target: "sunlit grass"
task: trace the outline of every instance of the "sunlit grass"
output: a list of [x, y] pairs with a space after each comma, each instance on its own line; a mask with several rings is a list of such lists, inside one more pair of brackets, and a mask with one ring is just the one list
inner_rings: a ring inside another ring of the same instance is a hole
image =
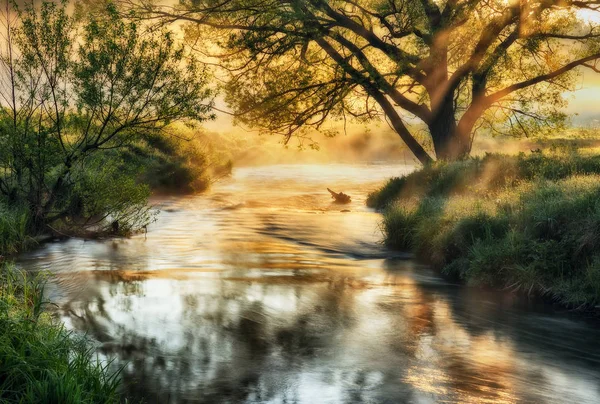
[[392, 247], [413, 251], [448, 274], [473, 284], [488, 285], [531, 293], [549, 295], [566, 304], [595, 306], [600, 304], [600, 157], [575, 154], [547, 156], [535, 153], [529, 156], [521, 155], [512, 157], [495, 155], [453, 163], [440, 163], [423, 169], [403, 178], [394, 179], [369, 197], [369, 205], [384, 210], [383, 230], [387, 244]]

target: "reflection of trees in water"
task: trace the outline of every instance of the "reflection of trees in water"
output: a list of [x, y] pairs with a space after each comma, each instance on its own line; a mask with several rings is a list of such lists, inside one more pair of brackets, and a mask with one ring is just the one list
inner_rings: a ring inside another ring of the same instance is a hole
[[[133, 397], [147, 394], [150, 401], [173, 400], [177, 401], [198, 400], [206, 402], [241, 401], [249, 397], [258, 400], [281, 398], [284, 393], [292, 403], [299, 395], [296, 378], [303, 370], [317, 368], [318, 378], [330, 379], [328, 383], [345, 385], [349, 401], [356, 401], [362, 389], [373, 383], [368, 376], [371, 371], [362, 369], [348, 369], [337, 375], [327, 369], [328, 361], [337, 357], [337, 343], [343, 333], [351, 329], [355, 320], [353, 312], [355, 290], [342, 276], [317, 284], [302, 283], [293, 287], [232, 281], [216, 281], [214, 293], [208, 295], [186, 294], [181, 296], [182, 310], [178, 319], [185, 331], [182, 343], [175, 347], [116, 323], [98, 295], [87, 301], [82, 311], [87, 322], [83, 325], [92, 336], [111, 334], [115, 339], [104, 344], [101, 350], [118, 359], [116, 364], [129, 362], [123, 373], [126, 389]], [[130, 289], [125, 281], [114, 281], [104, 294], [125, 304], [131, 292], [138, 296], [143, 296], [143, 289]], [[265, 303], [270, 297], [277, 297], [296, 303], [294, 308], [281, 315]], [[248, 303], [245, 296], [251, 286], [255, 301]], [[110, 324], [109, 331], [97, 324]]]
[[[133, 397], [146, 397], [149, 402], [233, 402], [271, 400], [304, 401], [307, 388], [344, 402], [412, 400], [419, 394], [451, 400], [486, 402], [509, 402], [517, 398], [540, 402], [552, 388], [551, 382], [535, 365], [546, 347], [520, 341], [519, 335], [530, 331], [516, 316], [485, 302], [479, 294], [449, 287], [433, 288], [417, 283], [410, 277], [392, 273], [376, 281], [360, 281], [342, 271], [329, 271], [328, 276], [318, 273], [311, 279], [306, 273], [285, 283], [270, 282], [268, 277], [169, 281], [174, 294], [179, 294], [180, 311], [164, 307], [164, 314], [171, 317], [164, 329], [138, 330], [129, 319], [153, 314], [133, 312], [132, 300], [146, 298], [149, 275], [133, 277], [126, 273], [96, 273], [97, 293], [87, 296], [67, 311], [77, 328], [84, 329], [103, 343], [101, 351], [116, 358], [115, 366], [128, 363], [123, 372], [127, 393]], [[182, 330], [179, 341], [170, 341], [165, 332], [175, 326]], [[518, 353], [524, 349], [532, 351], [532, 364], [523, 364]], [[507, 335], [506, 322], [519, 327]], [[128, 312], [126, 320], [117, 318]]]
[[[63, 306], [63, 314], [70, 317], [77, 328], [87, 331], [102, 343], [100, 351], [116, 358], [115, 367], [127, 363], [123, 373], [124, 387], [132, 397], [145, 397], [152, 402], [234, 402], [270, 400], [306, 401], [307, 390], [343, 402], [390, 402], [409, 401], [423, 396], [451, 400], [485, 402], [501, 402], [516, 399], [538, 402], [552, 389], [552, 381], [536, 367], [537, 360], [541, 365], [554, 363], [548, 356], [560, 356], [560, 360], [576, 360], [575, 366], [581, 367], [580, 359], [556, 351], [556, 339], [548, 337], [536, 342], [527, 317], [494, 300], [492, 295], [438, 283], [418, 282], [407, 274], [407, 268], [395, 269], [398, 264], [389, 263], [387, 274], [360, 266], [360, 262], [329, 256], [314, 266], [308, 261], [319, 259], [277, 241], [266, 247], [262, 239], [237, 241], [222, 245], [223, 260], [229, 268], [218, 277], [193, 275], [177, 281], [161, 273], [126, 271], [96, 271], [88, 274], [86, 291]], [[144, 307], [153, 298], [149, 285], [158, 280], [176, 299], [158, 307]], [[164, 317], [165, 323], [144, 330], [138, 325]], [[521, 353], [528, 350], [532, 364], [523, 364]]]
[[[410, 402], [425, 401], [502, 402], [517, 397], [522, 402], [542, 402], [556, 392], [546, 368], [568, 367], [563, 380], [600, 380], [597, 342], [600, 338], [597, 328], [583, 326], [578, 330], [538, 319], [535, 314], [514, 310], [514, 303], [494, 294], [450, 285], [435, 277], [428, 280], [425, 268], [411, 274], [411, 262], [386, 261], [382, 272], [380, 262], [360, 261], [348, 257], [375, 257], [390, 253], [376, 246], [376, 217], [356, 212], [346, 214], [335, 212], [308, 214], [303, 210], [319, 200], [318, 208], [330, 209], [329, 197], [314, 199], [324, 184], [305, 180], [306, 196], [299, 196], [296, 184], [287, 189], [272, 187], [261, 178], [241, 189], [248, 200], [236, 210], [213, 209], [240, 198], [228, 190], [217, 203], [204, 198], [179, 200], [175, 210], [163, 213], [148, 239], [82, 243], [74, 240], [50, 246], [43, 255], [35, 255], [41, 266], [51, 263], [61, 289], [70, 300], [61, 306], [62, 314], [102, 343], [99, 351], [115, 358], [114, 369], [123, 364], [124, 387], [132, 397], [146, 396], [149, 402], [242, 402], [246, 401], [328, 402]], [[345, 191], [364, 199], [365, 187], [348, 188], [335, 181]], [[567, 402], [565, 395], [556, 394], [550, 399]], [[359, 172], [371, 181], [368, 167]], [[202, 273], [204, 269], [223, 271]], [[72, 272], [74, 268], [90, 272]]]

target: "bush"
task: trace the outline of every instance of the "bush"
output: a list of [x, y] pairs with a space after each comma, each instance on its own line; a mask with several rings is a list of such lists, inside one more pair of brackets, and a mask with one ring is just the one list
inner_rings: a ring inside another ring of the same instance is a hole
[[[150, 192], [149, 186], [141, 183], [131, 176], [116, 163], [110, 160], [103, 159], [89, 165], [80, 176], [81, 180], [74, 187], [70, 200], [75, 206], [65, 211], [71, 212], [72, 221], [68, 223], [70, 228], [76, 227], [78, 218], [83, 218], [83, 222], [79, 223], [80, 227], [88, 228], [92, 226], [96, 232], [100, 234], [110, 232], [114, 234], [128, 235], [145, 227], [154, 220], [154, 213], [148, 203]], [[118, 228], [113, 227], [118, 223]]]
[[122, 172], [126, 172], [140, 182], [146, 184], [155, 192], [180, 193], [184, 194], [200, 192], [205, 190], [209, 187], [211, 182], [231, 173], [232, 166], [231, 161], [215, 148], [210, 140], [198, 134], [194, 134], [180, 127], [169, 136], [149, 136], [125, 149], [116, 152], [115, 159], [120, 160]]

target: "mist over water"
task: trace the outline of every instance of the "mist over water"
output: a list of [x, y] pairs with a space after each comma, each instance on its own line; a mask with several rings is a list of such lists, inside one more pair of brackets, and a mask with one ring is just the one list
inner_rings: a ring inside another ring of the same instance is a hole
[[[431, 403], [435, 402], [488, 403], [598, 403], [600, 398], [600, 324], [569, 313], [555, 313], [504, 293], [489, 292], [450, 283], [404, 254], [388, 251], [380, 244], [379, 214], [364, 207], [365, 196], [388, 178], [411, 171], [410, 165], [279, 165], [236, 169], [232, 178], [218, 184], [206, 195], [158, 200], [162, 213], [146, 234], [127, 239], [100, 241], [72, 240], [50, 244], [21, 257], [19, 265], [32, 271], [49, 270], [55, 274], [47, 288], [48, 297], [57, 304], [57, 313], [70, 329], [86, 333], [98, 342], [98, 352], [104, 357], [114, 358], [113, 367], [123, 366], [124, 389], [131, 399], [150, 402], [255, 403]], [[326, 187], [352, 195], [351, 205], [333, 204]]]

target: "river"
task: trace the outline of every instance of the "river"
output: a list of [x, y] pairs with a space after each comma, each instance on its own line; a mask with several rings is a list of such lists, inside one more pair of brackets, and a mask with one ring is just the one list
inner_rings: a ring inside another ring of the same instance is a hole
[[[130, 399], [161, 403], [439, 403], [600, 403], [600, 323], [566, 311], [557, 312], [541, 304], [495, 292], [450, 283], [405, 254], [388, 251], [381, 245], [380, 215], [365, 207], [366, 195], [388, 178], [411, 171], [407, 165], [283, 165], [235, 169], [232, 178], [216, 184], [210, 192], [200, 196], [156, 200], [162, 211], [147, 233], [127, 239], [97, 241], [71, 240], [47, 244], [19, 258], [18, 265], [29, 270], [53, 272], [45, 291], [68, 328], [94, 338], [100, 358], [112, 358], [112, 368], [122, 367], [123, 388]], [[325, 187], [341, 190], [354, 197], [351, 205], [334, 205]]]

